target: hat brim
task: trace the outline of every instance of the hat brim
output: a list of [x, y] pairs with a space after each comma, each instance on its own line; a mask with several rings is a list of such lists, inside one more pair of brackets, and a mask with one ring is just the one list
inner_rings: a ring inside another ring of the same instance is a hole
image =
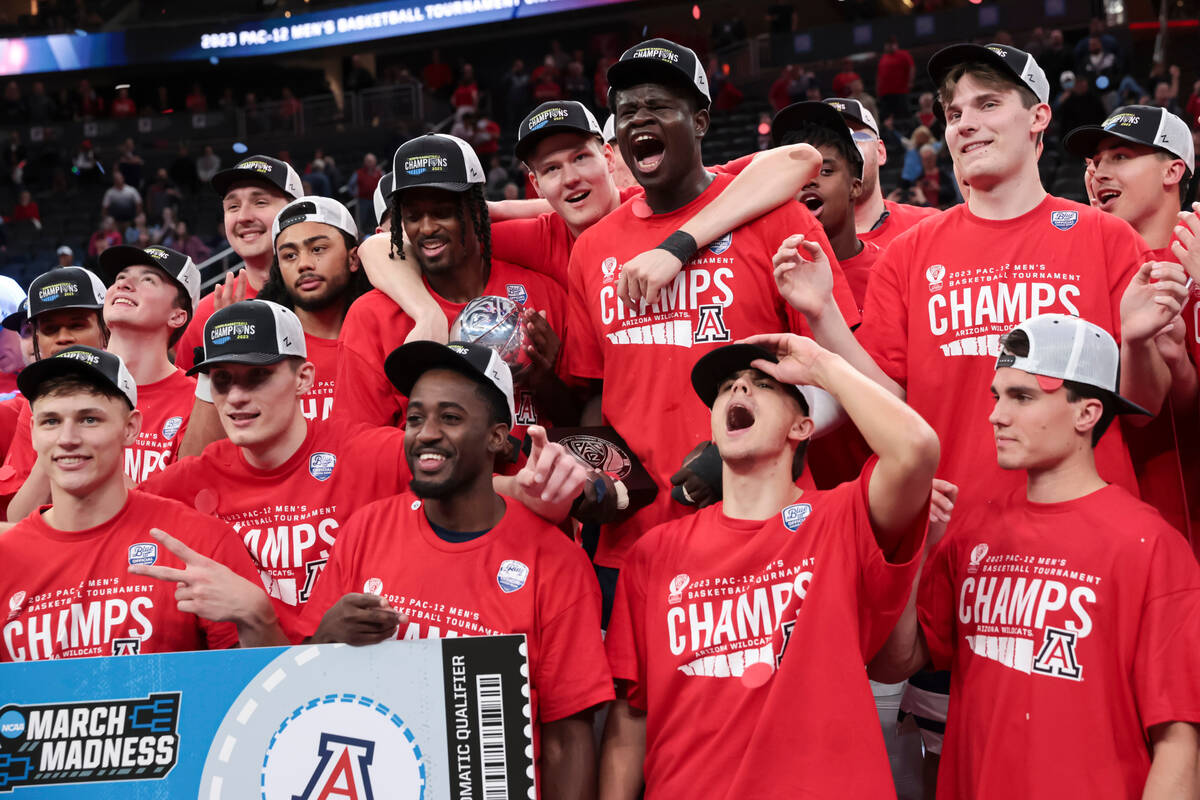
[[23, 308], [4, 317], [0, 323], [0, 327], [12, 331], [19, 332], [22, 326], [27, 322], [28, 318], [27, 312]]
[[1111, 393], [1109, 398], [1113, 401], [1117, 414], [1122, 415], [1141, 415], [1149, 417], [1154, 417], [1155, 415], [1146, 409], [1116, 393]]
[[407, 397], [421, 376], [429, 370], [442, 368], [453, 370], [497, 391], [496, 387], [474, 368], [467, 360], [444, 345], [433, 341], [421, 340], [404, 344], [393, 350], [385, 360], [384, 369], [386, 377], [399, 392]]
[[425, 188], [441, 189], [447, 191], [457, 193], [464, 193], [471, 189], [473, 184], [462, 182], [437, 182], [421, 183], [406, 183], [403, 185], [397, 185], [392, 192], [387, 197], [389, 198], [408, 189]]
[[653, 59], [631, 59], [626, 61], [620, 61], [610, 67], [607, 74], [610, 92], [625, 89], [642, 84], [677, 85], [681, 87], [689, 87], [704, 109], [711, 105], [711, 99], [698, 89], [693, 81], [679, 69]]
[[786, 106], [777, 113], [771, 123], [771, 135], [773, 146], [778, 147], [785, 135], [805, 123], [811, 123], [830, 130], [852, 147], [856, 147], [853, 137], [842, 113], [828, 104], [818, 101], [805, 101]]
[[233, 184], [239, 181], [251, 181], [275, 189], [291, 200], [298, 199], [276, 183], [257, 171], [244, 169], [232, 168], [215, 173], [210, 180], [210, 184], [220, 198], [224, 198]]
[[109, 287], [113, 284], [118, 274], [124, 269], [130, 266], [147, 266], [156, 268], [176, 285], [186, 291], [188, 289], [177, 278], [164, 268], [154, 259], [149, 256], [140, 248], [129, 245], [120, 245], [104, 250], [99, 259], [98, 264], [100, 276]]
[[1179, 156], [1165, 149], [1128, 135], [1094, 125], [1084, 125], [1076, 128], [1067, 133], [1062, 142], [1063, 146], [1069, 153], [1084, 158], [1092, 158], [1099, 148], [1100, 143], [1106, 138], [1112, 137], [1168, 154], [1173, 158], [1179, 159]]
[[985, 46], [972, 43], [959, 43], [941, 49], [932, 56], [927, 65], [927, 72], [933, 83], [935, 100], [934, 107], [935, 116], [940, 120], [945, 121], [945, 112], [938, 95], [938, 91], [946, 75], [959, 64], [975, 61], [982, 62], [995, 67], [1004, 74], [1010, 76], [1017, 86], [1029, 88], [1007, 60]]
[[222, 364], [263, 365], [274, 364], [294, 356], [290, 354], [246, 353], [230, 354], [208, 359], [196, 364], [184, 374], [191, 376], [203, 372], [207, 373], [213, 368]]
[[48, 357], [32, 363], [23, 368], [17, 376], [18, 388], [28, 401], [32, 398], [38, 386], [47, 380], [67, 375], [73, 375], [114, 390], [124, 398], [132, 410], [135, 406], [124, 392], [117, 386], [100, 370], [84, 362], [74, 358], [60, 358]]
[[558, 123], [548, 125], [528, 134], [514, 145], [514, 154], [520, 161], [525, 162], [539, 142], [551, 135], [559, 133], [572, 133], [584, 136], [591, 136], [597, 138], [601, 143], [605, 143], [602, 133], [578, 127], [574, 125]]
[[[774, 363], [778, 363], [776, 356], [763, 348], [752, 344], [739, 343], [725, 346], [709, 352], [700, 358], [693, 367], [691, 374], [691, 380], [693, 388], [699, 398], [707, 407], [712, 408], [722, 384], [732, 375], [740, 371], [753, 368], [753, 361], [760, 359]], [[803, 412], [808, 415], [810, 410], [807, 400], [800, 389], [794, 385], [781, 383], [799, 402]]]

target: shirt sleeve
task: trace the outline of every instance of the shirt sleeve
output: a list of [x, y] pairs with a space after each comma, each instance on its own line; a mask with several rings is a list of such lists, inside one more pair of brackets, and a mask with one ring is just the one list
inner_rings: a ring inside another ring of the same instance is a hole
[[631, 705], [643, 711], [647, 709], [646, 684], [646, 632], [644, 628], [646, 616], [645, 581], [641, 554], [647, 548], [635, 545], [619, 575], [612, 612], [605, 638], [605, 648], [613, 677], [628, 683], [627, 698]]
[[195, 493], [202, 487], [192, 484], [193, 466], [199, 463], [200, 457], [190, 456], [179, 460], [153, 473], [138, 485], [137, 489], [148, 494], [177, 500], [190, 507], [194, 507]]
[[17, 420], [13, 438], [3, 464], [0, 468], [0, 496], [15, 495], [24, 484], [37, 460], [37, 455], [32, 445], [31, 428], [31, 411], [28, 406], [24, 406]]
[[917, 616], [935, 669], [942, 670], [950, 669], [953, 659], [956, 636], [956, 586], [952, 568], [952, 560], [954, 549], [954, 533], [949, 533], [934, 549], [927, 560], [919, 583], [917, 601]]
[[907, 384], [908, 331], [908, 308], [906, 266], [909, 260], [910, 248], [905, 246], [906, 236], [892, 242], [875, 263], [864, 300], [861, 325], [856, 332], [856, 339], [886, 374], [902, 386]]
[[354, 513], [338, 531], [336, 546], [331, 549], [329, 558], [317, 578], [311, 595], [297, 621], [296, 628], [302, 638], [312, 636], [318, 628], [325, 613], [346, 593], [354, 591], [350, 569], [356, 563], [360, 529], [364, 524], [363, 520], [371, 513], [369, 505]]
[[1155, 725], [1173, 721], [1200, 723], [1200, 669], [1195, 654], [1200, 651], [1200, 569], [1184, 538], [1171, 528], [1160, 533], [1151, 557], [1134, 658], [1133, 681], [1140, 718], [1146, 732]]
[[577, 377], [587, 379], [602, 379], [604, 372], [604, 358], [597, 331], [589, 311], [589, 305], [594, 299], [588, 296], [586, 282], [583, 275], [588, 259], [587, 248], [582, 241], [578, 241], [571, 255], [569, 269], [569, 288], [567, 302], [567, 333], [564, 350], [567, 368]]
[[[546, 603], [546, 619], [539, 627], [538, 661], [533, 670], [539, 697], [538, 720], [543, 724], [565, 718], [614, 698], [613, 685], [600, 632], [600, 592], [586, 557], [578, 546], [563, 540], [569, 551], [541, 590], [540, 600]], [[544, 531], [544, 536], [556, 536], [557, 531]]]
[[337, 418], [377, 426], [393, 425], [398, 421], [403, 407], [398, 393], [386, 377], [382, 362], [371, 349], [378, 341], [378, 331], [371, 330], [365, 319], [370, 315], [363, 313], [356, 314], [353, 305], [345, 318], [339, 340], [332, 416]]
[[564, 285], [566, 265], [551, 263], [554, 249], [547, 246], [550, 237], [549, 218], [551, 212], [532, 218], [515, 219], [492, 223], [491, 229], [492, 256], [496, 259], [524, 267], [559, 281]]
[[890, 562], [879, 547], [870, 519], [869, 490], [870, 480], [879, 459], [872, 457], [863, 470], [856, 487], [855, 510], [859, 571], [859, 591], [860, 638], [864, 660], [869, 661], [883, 645], [905, 608], [919, 567], [929, 515], [928, 500], [903, 536], [904, 546], [900, 562]]

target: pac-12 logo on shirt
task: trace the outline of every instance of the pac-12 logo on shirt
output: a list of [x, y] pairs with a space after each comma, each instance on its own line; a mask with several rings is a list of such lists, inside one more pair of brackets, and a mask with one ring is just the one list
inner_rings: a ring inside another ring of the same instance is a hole
[[973, 572], [977, 569], [979, 565], [987, 555], [989, 549], [987, 543], [980, 543], [973, 548], [969, 556], [969, 564], [968, 571]]
[[23, 607], [27, 594], [25, 590], [19, 590], [10, 597], [8, 603], [10, 611], [7, 618], [9, 622], [18, 615]]
[[365, 581], [363, 588], [363, 593], [374, 595], [381, 595], [383, 590], [383, 583], [381, 579], [376, 576]]
[[168, 440], [173, 439], [181, 428], [183, 421], [182, 416], [175, 416], [166, 420], [162, 429], [162, 435]]
[[730, 248], [732, 241], [732, 232], [729, 232], [712, 242], [708, 247], [709, 251], [715, 255], [720, 255]]
[[330, 477], [334, 469], [336, 462], [336, 455], [326, 452], [318, 452], [311, 455], [309, 461], [309, 470], [311, 475], [316, 479], [320, 481], [325, 481]]
[[673, 578], [669, 585], [668, 602], [672, 604], [682, 601], [682, 592], [690, 582], [690, 576], [685, 573], [681, 573]]
[[519, 590], [525, 585], [529, 572], [528, 566], [518, 560], [504, 560], [497, 573], [497, 582], [504, 593], [512, 593]]
[[129, 546], [128, 551], [128, 563], [131, 565], [152, 565], [156, 563], [157, 557], [157, 545], [154, 543], [138, 542]]
[[784, 526], [790, 531], [795, 531], [801, 526], [811, 513], [812, 509], [811, 505], [807, 503], [799, 503], [785, 507], [781, 513]]
[[528, 296], [526, 288], [523, 284], [506, 284], [506, 290], [508, 299], [514, 302], [522, 305], [526, 303]]
[[613, 282], [616, 278], [618, 263], [616, 258], [611, 256], [604, 259], [601, 266], [603, 281], [606, 284]]
[[929, 267], [925, 273], [929, 286], [930, 292], [936, 292], [941, 290], [943, 283], [943, 279], [946, 271], [944, 265], [938, 264], [934, 264]]
[[1073, 227], [1078, 221], [1078, 211], [1051, 211], [1051, 222], [1054, 227], [1060, 230], [1065, 231]]

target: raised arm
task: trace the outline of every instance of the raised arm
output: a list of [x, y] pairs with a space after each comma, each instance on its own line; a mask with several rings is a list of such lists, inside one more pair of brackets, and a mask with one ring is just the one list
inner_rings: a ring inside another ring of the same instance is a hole
[[494, 223], [509, 220], [534, 218], [542, 214], [552, 212], [553, 208], [547, 200], [540, 198], [493, 201], [488, 201], [488, 213], [490, 221]]
[[423, 282], [415, 253], [409, 244], [405, 243], [405, 258], [393, 256], [391, 233], [380, 233], [368, 237], [359, 247], [358, 252], [361, 263], [372, 285], [393, 300], [416, 324], [406, 341], [425, 339], [445, 343], [448, 339], [449, 326], [444, 313]]
[[709, 244], [734, 229], [795, 198], [818, 171], [822, 162], [819, 152], [810, 145], [801, 143], [778, 147], [756, 154], [750, 164], [709, 204], [700, 210], [673, 235], [667, 249], [657, 248], [638, 255], [623, 266], [618, 286], [618, 294], [627, 307], [635, 307], [642, 298], [655, 298], [663, 286], [671, 282], [684, 263], [696, 250]]

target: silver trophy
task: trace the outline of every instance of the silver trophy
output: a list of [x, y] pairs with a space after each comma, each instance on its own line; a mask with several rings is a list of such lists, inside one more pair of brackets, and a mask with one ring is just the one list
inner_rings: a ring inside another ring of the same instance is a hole
[[451, 326], [448, 340], [479, 344], [496, 351], [509, 366], [516, 381], [527, 370], [531, 362], [525, 348], [526, 340], [525, 329], [521, 319], [523, 306], [507, 298], [496, 296], [481, 296], [468, 303]]

